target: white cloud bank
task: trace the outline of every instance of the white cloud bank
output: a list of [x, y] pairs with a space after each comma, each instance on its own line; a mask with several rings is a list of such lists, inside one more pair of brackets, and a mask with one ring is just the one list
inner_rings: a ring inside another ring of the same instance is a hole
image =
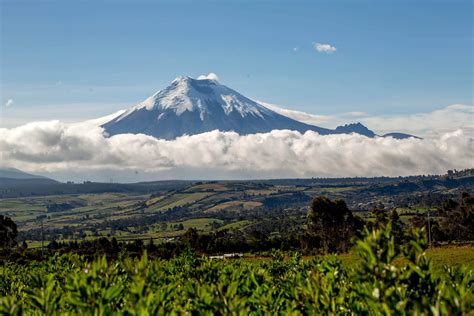
[[316, 51], [320, 53], [329, 53], [327, 54], [333, 53], [337, 51], [337, 48], [331, 45], [332, 44], [314, 43], [313, 46]]
[[[166, 172], [185, 169], [189, 172], [179, 177], [191, 179], [198, 177], [210, 179], [226, 177], [226, 173], [243, 178], [276, 177], [349, 176], [396, 176], [400, 175], [444, 173], [448, 169], [473, 167], [473, 139], [460, 130], [444, 134], [434, 139], [414, 139], [396, 140], [392, 138], [369, 138], [355, 134], [322, 136], [314, 132], [301, 133], [286, 130], [242, 136], [235, 133], [214, 131], [198, 135], [181, 137], [172, 141], [161, 140], [150, 136], [128, 134], [116, 135], [109, 138], [104, 136], [103, 129], [91, 123], [65, 124], [58, 121], [32, 123], [10, 129], [0, 128], [0, 153], [3, 165], [39, 173], [89, 172], [93, 170], [116, 170], [117, 173], [133, 170], [148, 172]], [[202, 176], [202, 170], [206, 170], [206, 174]]]

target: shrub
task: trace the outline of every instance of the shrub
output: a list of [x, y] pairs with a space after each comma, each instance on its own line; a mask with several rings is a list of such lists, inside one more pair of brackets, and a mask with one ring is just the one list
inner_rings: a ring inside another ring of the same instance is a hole
[[405, 237], [407, 245], [396, 248], [390, 223], [370, 231], [366, 229], [363, 239], [357, 243], [355, 250], [362, 260], [360, 266], [346, 268], [335, 255], [304, 260], [299, 253], [272, 252], [272, 260], [250, 261], [245, 259], [215, 260], [197, 256], [189, 249], [171, 260], [149, 259], [146, 252], [139, 258], [120, 256], [117, 260], [107, 261], [104, 256], [91, 261], [77, 255], [57, 255], [44, 262], [31, 262], [24, 264], [5, 262], [0, 268], [0, 315], [20, 315], [24, 314], [41, 315], [104, 315], [115, 314], [138, 315], [173, 314], [243, 315], [280, 314], [306, 315], [311, 314], [401, 314], [469, 315], [474, 309], [473, 285], [474, 281], [472, 271], [464, 267], [446, 267], [442, 275], [434, 275], [430, 260], [425, 256], [426, 235], [423, 230], [412, 231]]

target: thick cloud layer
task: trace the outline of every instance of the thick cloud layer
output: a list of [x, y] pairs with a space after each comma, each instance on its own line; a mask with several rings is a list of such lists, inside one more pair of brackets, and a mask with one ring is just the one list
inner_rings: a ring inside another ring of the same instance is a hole
[[425, 174], [443, 173], [448, 169], [473, 167], [473, 140], [461, 130], [445, 134], [435, 139], [416, 139], [396, 140], [392, 138], [369, 138], [358, 135], [336, 135], [322, 136], [314, 132], [300, 133], [286, 130], [243, 136], [230, 132], [215, 131], [198, 135], [181, 137], [171, 142], [144, 135], [123, 134], [110, 137], [104, 136], [103, 129], [91, 123], [65, 124], [58, 121], [32, 123], [10, 129], [0, 129], [0, 152], [2, 156], [2, 164], [32, 172], [87, 172], [93, 170], [136, 170], [148, 172], [169, 172], [173, 170], [189, 170], [187, 174], [181, 174], [180, 178], [198, 178], [191, 170], [206, 170], [205, 179], [225, 177], [225, 172], [233, 173], [233, 179], [240, 174], [245, 179], [250, 173], [253, 178], [264, 177], [362, 176]]

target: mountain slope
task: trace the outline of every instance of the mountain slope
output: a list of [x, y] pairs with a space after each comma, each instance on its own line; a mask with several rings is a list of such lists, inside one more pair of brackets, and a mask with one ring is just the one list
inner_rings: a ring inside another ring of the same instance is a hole
[[[321, 116], [299, 111], [286, 109], [279, 106], [261, 101], [258, 101], [258, 103], [278, 113], [288, 117], [302, 122], [308, 124], [313, 125], [318, 123], [316, 122], [327, 123], [328, 117], [323, 115]], [[352, 133], [357, 133], [369, 137], [373, 137], [377, 136], [382, 137], [391, 137], [397, 139], [417, 138], [420, 139], [419, 137], [410, 134], [395, 132], [389, 133], [382, 135], [378, 135], [369, 129], [359, 122], [360, 123], [355, 123], [347, 124], [342, 126], [338, 126], [332, 133], [345, 133], [343, 134]]]
[[11, 188], [25, 186], [42, 186], [46, 185], [57, 184], [58, 182], [52, 179], [46, 177], [30, 174], [14, 168], [6, 168], [0, 167], [0, 188], [2, 189], [7, 188]]
[[234, 131], [243, 135], [247, 134], [268, 132], [275, 129], [288, 129], [303, 132], [312, 130], [324, 135], [331, 134], [331, 130], [303, 123], [277, 113], [223, 85], [214, 80], [204, 79], [199, 80], [188, 77], [177, 77], [170, 86], [156, 93], [144, 101], [130, 108], [126, 112], [103, 125], [106, 131], [110, 135], [125, 133], [141, 133], [165, 139], [172, 139], [186, 134], [191, 135], [205, 132], [217, 129], [223, 131]]
[[335, 133], [344, 134], [357, 133], [371, 138], [377, 136], [374, 132], [370, 130], [366, 127], [360, 123], [355, 123], [351, 124], [347, 124], [343, 126], [338, 126], [334, 131]]
[[383, 135], [383, 137], [391, 137], [397, 139], [403, 139], [412, 138], [421, 139], [421, 138], [410, 134], [395, 132], [391, 132], [393, 133], [388, 133]]
[[19, 179], [48, 179], [48, 178], [41, 176], [30, 174], [22, 171], [18, 169], [12, 168], [0, 167], [0, 178]]
[[169, 86], [136, 105], [131, 107], [102, 125], [108, 135], [112, 135], [128, 133], [136, 134], [140, 133], [168, 140], [181, 136], [198, 134], [214, 130], [227, 131], [234, 131], [242, 135], [267, 132], [284, 129], [293, 130], [303, 133], [307, 131], [314, 131], [322, 135], [349, 133], [357, 133], [371, 138], [377, 135], [360, 123], [341, 126], [333, 130], [304, 123], [281, 113], [277, 112], [263, 104], [250, 99], [212, 79], [195, 79], [188, 77], [178, 77]]

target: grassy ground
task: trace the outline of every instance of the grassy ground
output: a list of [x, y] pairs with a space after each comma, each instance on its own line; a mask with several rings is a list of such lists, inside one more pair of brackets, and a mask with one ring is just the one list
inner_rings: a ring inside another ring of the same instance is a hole
[[210, 230], [210, 224], [215, 221], [222, 224], [222, 220], [210, 218], [199, 218], [197, 219], [192, 219], [181, 222], [183, 225], [185, 230], [186, 230], [192, 227], [198, 230]]
[[[438, 247], [427, 249], [426, 254], [432, 261], [433, 270], [438, 273], [443, 273], [443, 265], [454, 266], [466, 265], [469, 269], [474, 270], [474, 246], [447, 246], [443, 247]], [[346, 267], [356, 267], [360, 264], [362, 259], [353, 252], [348, 252], [350, 253], [336, 255]], [[254, 256], [250, 255], [246, 258], [251, 261], [271, 260], [269, 256]], [[402, 257], [396, 260], [397, 264], [404, 265], [404, 260]], [[305, 256], [304, 260], [312, 260], [315, 256]]]
[[186, 190], [187, 192], [206, 191], [226, 191], [229, 189], [228, 188], [225, 184], [221, 183], [206, 183], [208, 184], [204, 184], [196, 185]]
[[262, 203], [261, 202], [249, 201], [230, 201], [228, 202], [224, 202], [206, 210], [205, 213], [215, 213], [224, 210], [235, 208], [240, 208], [244, 210], [248, 210], [253, 209], [262, 205]]
[[433, 248], [428, 250], [427, 254], [433, 261], [434, 269], [441, 268], [444, 264], [449, 265], [453, 265], [464, 264], [468, 265], [472, 269], [474, 269], [474, 246], [455, 246], [453, 247], [447, 247]]
[[155, 204], [147, 210], [147, 212], [162, 211], [176, 207], [182, 206], [193, 203], [200, 200], [205, 198], [213, 194], [208, 192], [199, 192], [193, 193], [175, 194], [167, 198], [161, 199]]
[[[474, 246], [447, 246], [445, 247], [439, 247], [431, 248], [426, 251], [426, 255], [432, 260], [433, 267], [435, 271], [442, 272], [444, 265], [449, 265], [454, 266], [463, 264], [474, 270]], [[350, 266], [354, 266], [360, 263], [360, 258], [354, 253], [349, 253], [347, 254], [342, 254], [338, 256], [345, 265]], [[400, 264], [403, 264], [403, 259], [399, 259]]]
[[[208, 232], [213, 230], [212, 224], [215, 222], [220, 225], [222, 225], [223, 221], [219, 219], [211, 218], [198, 218], [175, 222], [166, 222], [166, 230], [162, 230], [160, 227], [161, 223], [154, 224], [153, 226], [149, 226], [150, 230], [145, 233], [140, 233], [135, 230], [139, 228], [130, 227], [128, 231], [124, 231], [116, 230], [113, 235], [118, 241], [132, 241], [136, 239], [146, 240], [167, 238], [179, 236], [183, 234], [190, 228], [194, 228], [202, 232]], [[111, 231], [107, 230], [99, 231], [99, 236], [91, 236], [92, 232], [87, 230], [83, 232], [87, 234], [86, 240], [92, 240], [106, 236]], [[29, 240], [27, 242], [29, 248], [37, 248], [41, 247], [41, 241]], [[172, 229], [175, 224], [183, 224], [184, 228], [181, 230]], [[56, 241], [66, 242], [74, 240], [59, 239]], [[45, 239], [44, 245], [45, 247], [51, 242]], [[247, 222], [246, 220], [241, 222]], [[79, 241], [83, 239], [78, 239]]]
[[253, 223], [252, 221], [248, 220], [243, 220], [231, 223], [230, 223], [219, 228], [219, 230], [232, 229], [237, 229], [248, 225]]

